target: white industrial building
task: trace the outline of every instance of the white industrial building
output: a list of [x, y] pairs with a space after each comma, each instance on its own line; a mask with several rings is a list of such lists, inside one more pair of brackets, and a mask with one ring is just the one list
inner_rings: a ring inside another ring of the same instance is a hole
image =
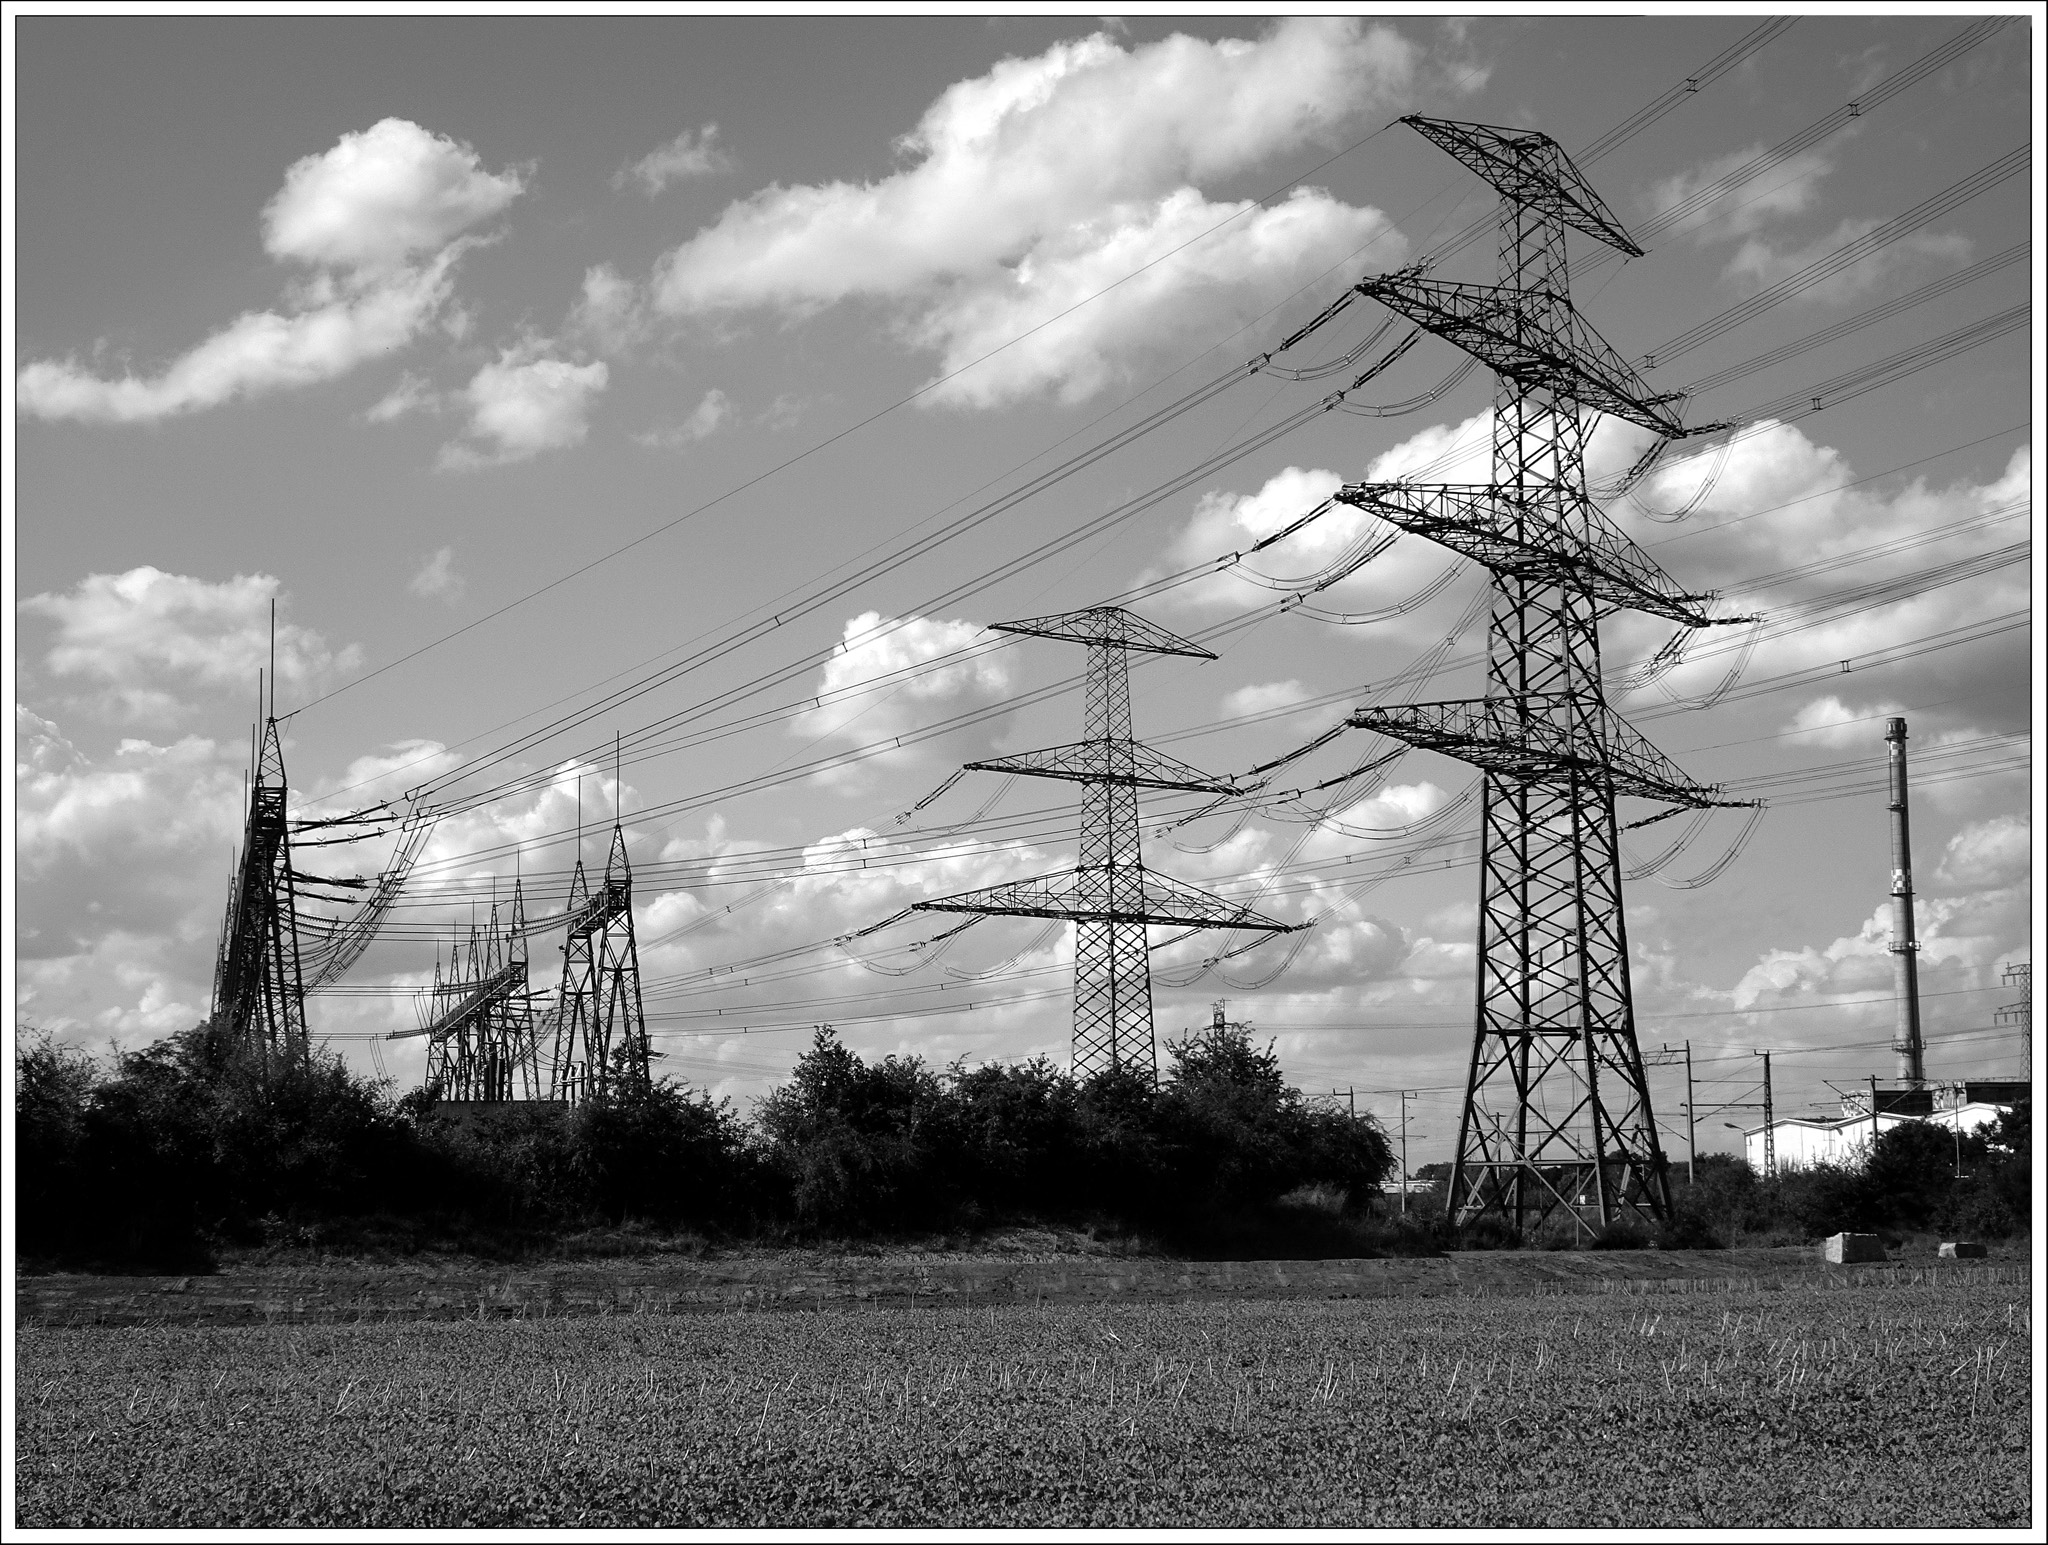
[[[1867, 1109], [1833, 1118], [1791, 1117], [1776, 1119], [1771, 1128], [1776, 1165], [1781, 1172], [1824, 1164], [1851, 1166], [1863, 1164], [1877, 1135], [1905, 1122], [1922, 1121], [1950, 1130], [1971, 1134], [1994, 1123], [2010, 1106], [1979, 1099], [1916, 1116], [1881, 1109], [1873, 1116]], [[1764, 1126], [1744, 1130], [1746, 1162], [1759, 1174], [1767, 1171]]]

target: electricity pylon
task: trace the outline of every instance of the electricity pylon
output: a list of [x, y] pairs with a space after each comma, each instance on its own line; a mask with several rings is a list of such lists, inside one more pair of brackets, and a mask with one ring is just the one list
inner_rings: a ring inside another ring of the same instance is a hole
[[552, 1092], [555, 1099], [573, 1102], [650, 1087], [652, 1055], [645, 1026], [632, 906], [632, 877], [621, 825], [616, 822], [601, 888], [590, 891], [579, 855], [571, 880], [560, 994], [550, 1016], [555, 1034]]
[[1207, 659], [1215, 655], [1119, 607], [1102, 607], [994, 625], [994, 631], [1079, 642], [1088, 647], [1084, 741], [965, 765], [969, 768], [1075, 781], [1084, 787], [1078, 867], [1072, 870], [916, 904], [918, 910], [1067, 919], [1076, 923], [1072, 1070], [1077, 1079], [1124, 1068], [1157, 1079], [1147, 932], [1151, 923], [1286, 932], [1294, 928], [1144, 868], [1136, 803], [1139, 788], [1228, 794], [1237, 789], [1134, 740], [1127, 675], [1130, 650]]
[[228, 1050], [266, 1080], [287, 1067], [306, 1065], [309, 1054], [286, 804], [287, 784], [276, 718], [267, 716], [251, 789], [244, 838], [224, 924], [218, 958], [210, 1023]]
[[516, 882], [509, 919], [501, 928], [499, 911], [494, 904], [488, 927], [481, 934], [472, 927], [465, 958], [459, 945], [443, 980], [437, 963], [435, 984], [429, 999], [434, 1011], [428, 1023], [418, 1029], [391, 1033], [386, 1039], [428, 1038], [426, 1081], [451, 1101], [493, 1103], [541, 1098], [542, 1090], [528, 967], [522, 890]]
[[1676, 394], [1655, 395], [1573, 308], [1568, 294], [1567, 227], [1635, 257], [1642, 253], [1554, 141], [1541, 133], [1411, 116], [1404, 120], [1501, 191], [1500, 287], [1430, 280], [1425, 265], [1365, 280], [1357, 289], [1476, 357], [1497, 374], [1490, 484], [1391, 484], [1348, 486], [1336, 497], [1485, 565], [1494, 576], [1485, 698], [1360, 709], [1347, 722], [1481, 767], [1483, 794], [1477, 1021], [1452, 1181], [1451, 1206], [1459, 1223], [1494, 1214], [1518, 1232], [1565, 1208], [1580, 1228], [1606, 1225], [1625, 1212], [1653, 1220], [1669, 1215], [1669, 1185], [1634, 1023], [1615, 802], [1620, 795], [1653, 799], [1677, 811], [1733, 803], [1686, 777], [1605, 704], [1597, 622], [1617, 609], [1640, 609], [1697, 629], [1713, 596], [1685, 592], [1589, 502], [1583, 454], [1596, 414], [1609, 413], [1670, 439], [1691, 433], [1675, 418]]

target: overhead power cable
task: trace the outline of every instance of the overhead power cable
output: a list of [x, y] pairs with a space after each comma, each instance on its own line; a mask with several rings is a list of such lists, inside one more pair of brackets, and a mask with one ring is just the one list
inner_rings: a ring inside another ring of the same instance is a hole
[[1860, 92], [1856, 100], [1848, 102], [1713, 182], [1698, 189], [1669, 208], [1633, 227], [1632, 234], [1645, 245], [1769, 170], [1845, 128], [1895, 96], [1924, 81], [2009, 24], [2008, 16], [1976, 19], [1922, 58]]
[[2003, 181], [2024, 172], [2030, 163], [2030, 146], [2023, 144], [1898, 216], [1878, 226], [1734, 306], [1678, 334], [1641, 357], [1642, 368], [1657, 369], [1828, 278], [1895, 241], [1935, 221]]
[[1785, 345], [1698, 379], [1682, 389], [1686, 397], [1696, 396], [1775, 365], [1939, 297], [2012, 264], [2028, 258], [2032, 244], [2024, 240], [1987, 259]]

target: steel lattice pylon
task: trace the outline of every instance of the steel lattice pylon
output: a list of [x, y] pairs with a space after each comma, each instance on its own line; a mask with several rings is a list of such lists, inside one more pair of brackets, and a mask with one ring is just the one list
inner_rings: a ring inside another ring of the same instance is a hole
[[1482, 767], [1483, 807], [1476, 1027], [1452, 1181], [1453, 1216], [1461, 1223], [1492, 1213], [1519, 1232], [1564, 1208], [1582, 1225], [1669, 1214], [1669, 1185], [1634, 1024], [1615, 803], [1619, 795], [1656, 798], [1676, 809], [1731, 803], [1681, 774], [1605, 705], [1597, 621], [1623, 606], [1703, 627], [1710, 595], [1686, 594], [1590, 504], [1584, 469], [1585, 444], [1597, 412], [1614, 414], [1669, 438], [1689, 432], [1570, 305], [1565, 229], [1569, 226], [1634, 256], [1638, 250], [1553, 140], [1539, 133], [1411, 117], [1405, 120], [1503, 192], [1499, 288], [1435, 282], [1416, 268], [1364, 281], [1358, 289], [1472, 354], [1497, 372], [1491, 482], [1483, 485], [1358, 484], [1337, 497], [1483, 563], [1494, 575], [1485, 700], [1361, 709], [1348, 722]]
[[427, 1023], [418, 1029], [391, 1033], [388, 1041], [424, 1036], [428, 1039], [426, 1082], [450, 1101], [490, 1103], [540, 1099], [544, 1093], [529, 979], [522, 889], [516, 883], [509, 918], [501, 927], [499, 909], [494, 905], [486, 931], [471, 930], [466, 955], [458, 944], [444, 978], [437, 963]]
[[286, 804], [287, 785], [276, 718], [267, 719], [250, 795], [244, 841], [224, 923], [215, 979], [211, 1025], [233, 1055], [243, 1059], [265, 1079], [285, 1067], [306, 1064], [309, 1054]]
[[1062, 874], [1002, 885], [917, 904], [919, 910], [1071, 919], [1076, 925], [1072, 1071], [1077, 1078], [1127, 1068], [1156, 1079], [1147, 926], [1154, 923], [1285, 932], [1293, 928], [1143, 868], [1137, 808], [1138, 788], [1231, 794], [1236, 788], [1133, 740], [1127, 657], [1132, 649], [1208, 660], [1213, 654], [1120, 608], [1107, 606], [993, 626], [997, 631], [1080, 642], [1087, 646], [1085, 741], [966, 765], [970, 769], [1065, 779], [1084, 786], [1078, 867]]
[[552, 1098], [574, 1102], [650, 1086], [652, 1056], [645, 1026], [632, 906], [632, 877], [621, 825], [615, 823], [602, 886], [591, 892], [579, 857], [571, 880], [561, 988], [548, 1025], [554, 1032]]

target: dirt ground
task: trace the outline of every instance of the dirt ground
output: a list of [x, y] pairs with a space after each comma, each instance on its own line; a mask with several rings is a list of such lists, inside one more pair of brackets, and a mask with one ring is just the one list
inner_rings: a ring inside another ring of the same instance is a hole
[[1996, 1246], [1986, 1261], [1936, 1260], [1933, 1249], [1897, 1251], [1884, 1265], [1828, 1266], [1816, 1246], [1708, 1251], [1464, 1252], [1440, 1257], [1295, 1261], [1197, 1261], [1071, 1250], [1058, 1238], [1025, 1233], [973, 1252], [903, 1250], [848, 1254], [790, 1248], [508, 1266], [463, 1258], [419, 1256], [374, 1262], [318, 1257], [227, 1264], [213, 1274], [178, 1277], [41, 1274], [16, 1277], [17, 1320], [45, 1326], [169, 1324], [215, 1325], [681, 1314], [706, 1311], [801, 1309], [837, 1304], [989, 1304], [1706, 1293], [1913, 1282], [1959, 1272], [1989, 1281], [2027, 1281], [2031, 1252], [2023, 1245]]

